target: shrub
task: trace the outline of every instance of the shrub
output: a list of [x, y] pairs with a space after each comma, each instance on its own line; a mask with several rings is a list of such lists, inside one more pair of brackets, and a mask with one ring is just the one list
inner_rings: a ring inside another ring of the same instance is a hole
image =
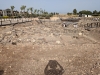
[[45, 17], [46, 17], [46, 14], [43, 14], [40, 16]]
[[46, 16], [45, 19], [50, 19], [50, 16]]
[[17, 16], [12, 16], [12, 18], [17, 18]]
[[50, 16], [48, 13], [45, 17], [45, 19], [50, 19], [51, 14]]
[[32, 14], [32, 17], [38, 17], [38, 14]]
[[9, 18], [9, 16], [3, 16], [4, 20], [5, 19]]
[[44, 17], [39, 17], [39, 19], [44, 19]]
[[94, 14], [91, 16], [99, 16], [99, 14]]
[[16, 18], [23, 18], [20, 16], [16, 16]]

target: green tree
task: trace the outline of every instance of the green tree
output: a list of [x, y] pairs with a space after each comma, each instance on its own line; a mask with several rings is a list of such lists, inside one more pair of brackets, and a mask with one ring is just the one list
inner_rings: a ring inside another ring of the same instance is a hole
[[22, 5], [20, 8], [20, 9], [22, 13], [23, 8]]
[[39, 14], [40, 10], [37, 10], [37, 14]]
[[25, 13], [26, 6], [24, 5], [23, 4], [20, 8], [21, 12], [24, 12]]
[[25, 12], [26, 6], [24, 4], [23, 6], [24, 14]]
[[57, 14], [55, 13], [54, 11], [53, 15]]
[[37, 13], [37, 9], [34, 9], [34, 14], [36, 14]]
[[23, 5], [24, 15], [25, 18], [25, 11], [26, 7], [27, 6]]
[[20, 7], [21, 13], [20, 11], [21, 15], [22, 16], [24, 8], [24, 6], [22, 6]]
[[49, 13], [52, 15], [53, 15], [53, 12]]
[[77, 10], [75, 9], [73, 9], [73, 14], [76, 15], [77, 14]]
[[27, 10], [27, 13], [29, 13], [29, 7]]
[[29, 15], [29, 7], [27, 10], [27, 18]]
[[45, 10], [43, 10], [43, 15], [45, 12]]
[[58, 15], [60, 14], [56, 12], [56, 15]]
[[71, 15], [73, 14], [68, 12], [67, 15]]
[[41, 11], [42, 15], [44, 12], [42, 9]]
[[100, 16], [100, 11], [98, 13]]
[[11, 6], [11, 10], [12, 16], [14, 16], [13, 11], [15, 7], [13, 6]]
[[95, 10], [94, 9], [93, 14], [98, 14], [97, 10]]
[[31, 13], [31, 15], [33, 11], [33, 7], [30, 8]]
[[45, 11], [44, 14], [48, 14], [49, 13]]
[[78, 12], [80, 13], [78, 14], [81, 14], [92, 15], [92, 12], [87, 10], [83, 10]]
[[40, 10], [40, 16], [43, 12], [42, 8], [41, 7]]
[[33, 14], [33, 7], [30, 8], [31, 14], [31, 18]]

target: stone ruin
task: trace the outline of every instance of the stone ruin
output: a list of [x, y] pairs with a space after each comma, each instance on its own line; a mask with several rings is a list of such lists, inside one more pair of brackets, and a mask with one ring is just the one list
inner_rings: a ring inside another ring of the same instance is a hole
[[[88, 30], [88, 28], [99, 27], [100, 27], [100, 22], [96, 21], [95, 22], [93, 21], [89, 21], [88, 23], [88, 21], [84, 23], [84, 21], [87, 21], [84, 19], [82, 19], [78, 22], [69, 22], [67, 21], [66, 23], [66, 21], [62, 23], [62, 21], [57, 21], [59, 20], [55, 21], [45, 20], [41, 20], [37, 19], [39, 20], [34, 20], [30, 22], [27, 22], [19, 24], [5, 26], [1, 26], [0, 29], [1, 33], [0, 31], [0, 43], [3, 44], [10, 44], [14, 45], [21, 44], [29, 43], [34, 44], [45, 44], [50, 43], [48, 44], [52, 43], [51, 44], [53, 43], [58, 44], [56, 43], [60, 44], [58, 43], [63, 44], [59, 41], [61, 40], [60, 38], [58, 39], [55, 38], [63, 34], [71, 34], [73, 38], [76, 38], [77, 39], [80, 34], [81, 36], [84, 32], [84, 30]], [[89, 20], [91, 20], [90, 18]], [[52, 38], [54, 39], [51, 39]]]

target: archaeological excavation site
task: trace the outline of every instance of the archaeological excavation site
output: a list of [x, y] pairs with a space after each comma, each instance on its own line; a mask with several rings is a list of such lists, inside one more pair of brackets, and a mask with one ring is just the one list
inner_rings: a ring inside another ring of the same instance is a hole
[[12, 19], [0, 20], [0, 75], [100, 75], [100, 18], [95, 17], [87, 18], [79, 17], [75, 17], [64, 19], [65, 18], [52, 17], [54, 18], [46, 19], [30, 18]]

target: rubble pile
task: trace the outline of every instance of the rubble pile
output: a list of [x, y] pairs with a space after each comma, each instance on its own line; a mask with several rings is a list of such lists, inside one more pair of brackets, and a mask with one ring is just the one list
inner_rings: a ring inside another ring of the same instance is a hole
[[[16, 26], [18, 25], [13, 26], [1, 27], [0, 30], [1, 28], [0, 37], [0, 43], [3, 44], [12, 44], [16, 43], [16, 44], [20, 43], [24, 44], [25, 43], [29, 43], [33, 44], [35, 43], [39, 43], [42, 44], [40, 43], [44, 44], [42, 43], [55, 42], [55, 44], [57, 40], [56, 37], [62, 34], [62, 33], [58, 28], [62, 28], [61, 27], [60, 25], [55, 25], [53, 27], [52, 23], [47, 25], [47, 23], [44, 24], [46, 25], [38, 24], [36, 23], [34, 24], [27, 23], [27, 24], [20, 25]], [[55, 38], [55, 39], [51, 39], [51, 38]], [[59, 27], [57, 28], [56, 29], [57, 26]], [[34, 25], [36, 24], [37, 24], [38, 25]]]
[[[17, 24], [13, 26], [4, 26], [0, 27], [1, 30], [0, 35], [0, 43], [3, 44], [10, 44], [14, 45], [21, 44], [29, 43], [34, 45], [35, 44], [51, 44], [49, 43], [54, 44], [62, 44], [61, 40], [62, 41], [63, 41], [62, 39], [64, 34], [67, 37], [69, 37], [70, 34], [70, 38], [78, 37], [76, 38], [81, 37], [78, 35], [82, 35], [82, 27], [79, 26], [77, 28], [70, 24], [68, 27], [62, 27], [61, 23], [59, 22], [42, 22], [41, 20], [41, 22], [38, 20], [34, 20], [34, 21], [22, 24]], [[72, 41], [74, 40], [69, 40]], [[76, 24], [78, 25], [78, 23]]]

